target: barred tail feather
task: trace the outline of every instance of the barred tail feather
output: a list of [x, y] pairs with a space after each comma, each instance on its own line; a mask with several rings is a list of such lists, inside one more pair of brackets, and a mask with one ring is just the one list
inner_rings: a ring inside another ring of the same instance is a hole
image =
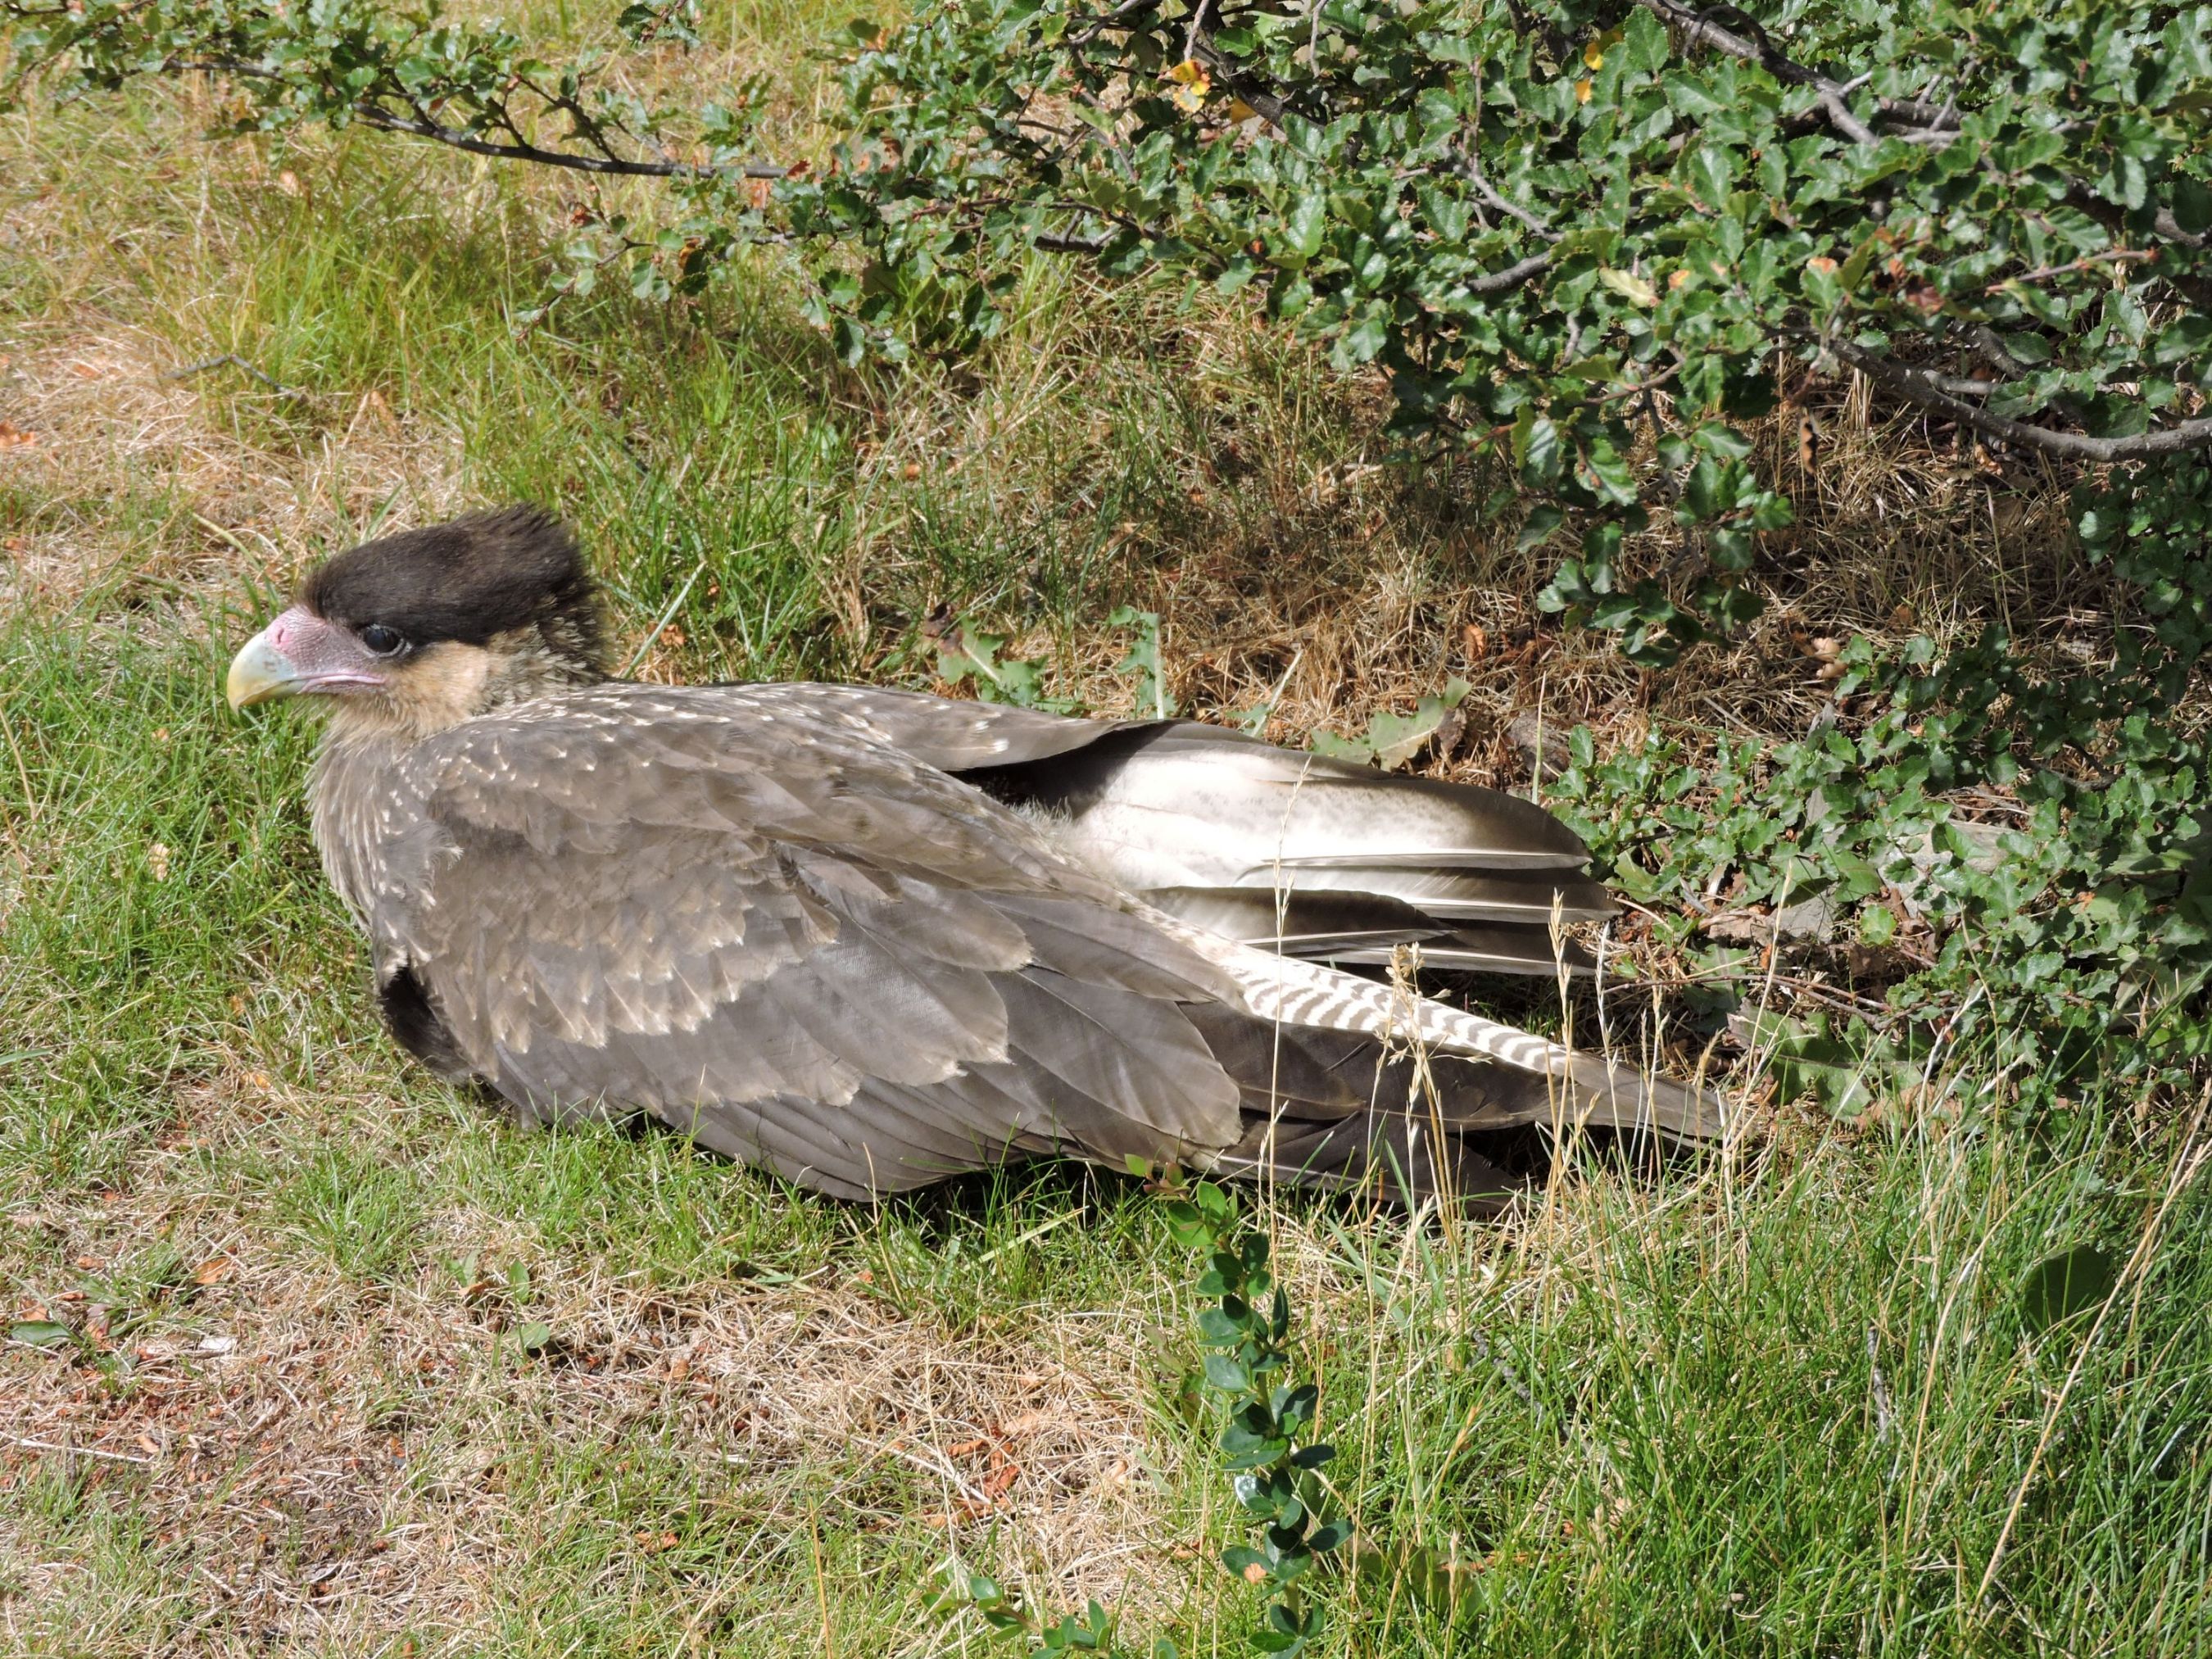
[[[1156, 925], [1206, 955], [1233, 981], [1247, 1013], [1273, 1024], [1361, 1033], [1380, 1040], [1413, 1043], [1436, 1054], [1492, 1061], [1557, 1081], [1559, 1114], [1581, 1122], [1656, 1129], [1686, 1139], [1717, 1139], [1726, 1127], [1724, 1104], [1717, 1095], [1568, 1048], [1536, 1035], [1327, 966], [1235, 943], [1154, 912]], [[1497, 1121], [1527, 1121], [1540, 1115], [1529, 1107]]]

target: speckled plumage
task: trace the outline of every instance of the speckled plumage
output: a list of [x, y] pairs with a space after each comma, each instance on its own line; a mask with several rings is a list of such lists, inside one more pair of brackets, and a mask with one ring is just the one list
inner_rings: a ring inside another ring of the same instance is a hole
[[[465, 614], [474, 557], [501, 623], [409, 640], [376, 694], [339, 698], [310, 784], [316, 837], [332, 881], [368, 935], [394, 1031], [447, 1076], [481, 1078], [535, 1121], [649, 1112], [717, 1150], [840, 1194], [894, 1192], [1006, 1158], [1060, 1150], [1356, 1181], [1389, 1162], [1413, 1189], [1500, 1184], [1462, 1133], [1562, 1115], [1706, 1134], [1718, 1125], [1710, 1100], [1297, 955], [1374, 962], [1408, 941], [1494, 968], [1553, 969], [1538, 916], [1605, 913], [1574, 837], [1527, 802], [1445, 785], [1386, 778], [1188, 722], [1092, 722], [866, 688], [799, 684], [668, 688], [600, 679], [564, 566], [505, 520], [495, 538], [441, 526], [435, 547], [343, 555], [352, 629], [383, 614]], [[1425, 1069], [1389, 1055], [1411, 1038], [1432, 1052]], [[425, 569], [436, 571], [437, 606], [413, 603]], [[518, 570], [536, 570], [548, 602], [534, 609]]]

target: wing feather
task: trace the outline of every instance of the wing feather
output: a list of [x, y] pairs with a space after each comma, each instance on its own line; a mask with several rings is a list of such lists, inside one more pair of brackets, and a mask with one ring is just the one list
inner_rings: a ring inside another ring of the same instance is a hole
[[647, 1109], [713, 1146], [833, 1191], [889, 1192], [1060, 1141], [1074, 1124], [1085, 1146], [1126, 1143], [1148, 1152], [1229, 1145], [1241, 1131], [1237, 1091], [1176, 1004], [1230, 984], [1206, 956], [1162, 933], [1102, 879], [1066, 862], [1019, 815], [890, 746], [866, 720], [809, 716], [777, 688], [717, 688], [713, 693], [608, 685], [466, 724], [412, 752], [402, 783], [430, 832], [393, 836], [375, 916], [380, 957], [410, 964], [470, 1063], [529, 1116], [554, 1120]]

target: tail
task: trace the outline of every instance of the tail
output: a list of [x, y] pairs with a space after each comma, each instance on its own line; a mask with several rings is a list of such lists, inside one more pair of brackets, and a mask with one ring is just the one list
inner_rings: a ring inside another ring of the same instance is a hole
[[[1618, 907], [1586, 870], [1588, 851], [1571, 830], [1531, 802], [1474, 787], [1380, 772], [1190, 721], [1170, 720], [1044, 734], [962, 775], [999, 800], [1032, 812], [1061, 852], [1137, 897], [1141, 915], [1220, 969], [1231, 999], [1219, 1007], [1183, 1009], [1243, 1092], [1246, 1135], [1217, 1157], [1217, 1167], [1264, 1169], [1309, 1182], [1362, 1180], [1378, 1158], [1403, 1157], [1403, 1190], [1489, 1180], [1461, 1134], [1535, 1122], [1646, 1128], [1686, 1140], [1718, 1137], [1726, 1124], [1719, 1097], [1453, 1008], [1340, 967], [1385, 964], [1410, 945], [1434, 967], [1550, 975], [1594, 966], [1575, 945], [1557, 938], [1558, 923], [1604, 920]], [[1425, 1120], [1435, 1126], [1425, 1154], [1415, 1130]]]
[[[1726, 1111], [1719, 1095], [1565, 1047], [1540, 1036], [1322, 964], [1231, 941], [1156, 912], [1153, 922], [1222, 968], [1241, 994], [1241, 1012], [1266, 1028], [1280, 1030], [1294, 1050], [1303, 1054], [1316, 1033], [1346, 1033], [1417, 1050], [1431, 1065], [1450, 1127], [1456, 1130], [1490, 1129], [1544, 1121], [1656, 1130], [1680, 1139], [1715, 1139], [1726, 1129]], [[1484, 1062], [1472, 1077], [1455, 1076], [1457, 1061]], [[1230, 1063], [1231, 1074], [1246, 1080], [1249, 1070]], [[1505, 1067], [1514, 1078], [1486, 1074]]]

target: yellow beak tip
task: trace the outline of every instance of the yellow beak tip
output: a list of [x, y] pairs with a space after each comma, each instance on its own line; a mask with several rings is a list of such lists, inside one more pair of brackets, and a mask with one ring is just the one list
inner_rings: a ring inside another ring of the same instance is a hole
[[257, 635], [240, 649], [229, 665], [225, 683], [226, 700], [234, 713], [260, 702], [289, 695], [299, 688], [300, 678], [297, 668], [261, 635]]

